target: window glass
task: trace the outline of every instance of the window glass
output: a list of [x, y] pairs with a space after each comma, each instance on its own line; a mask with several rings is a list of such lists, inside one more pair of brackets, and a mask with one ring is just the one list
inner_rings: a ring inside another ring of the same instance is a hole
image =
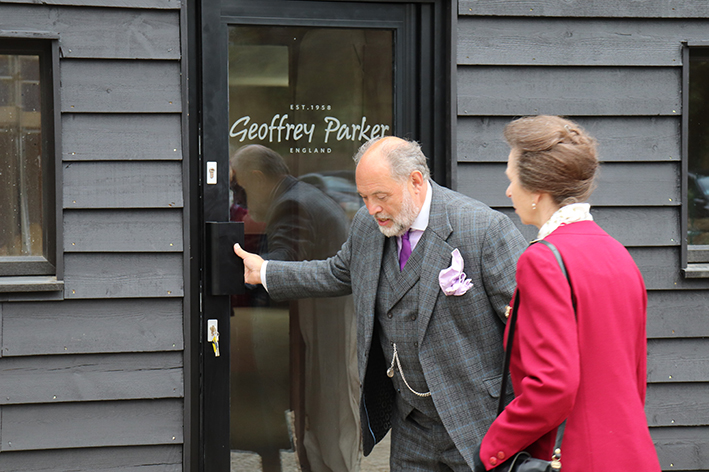
[[[393, 134], [393, 31], [380, 29], [273, 26], [230, 26], [229, 31], [229, 93], [230, 179], [232, 192], [231, 219], [245, 222], [246, 249], [272, 260], [300, 260], [323, 259], [336, 254], [347, 237], [350, 221], [362, 204], [355, 187], [353, 154], [369, 138]], [[231, 321], [231, 432], [232, 466], [238, 469], [256, 454], [265, 471], [281, 471], [280, 450], [290, 450], [295, 439], [303, 469], [344, 471], [359, 470], [360, 453], [359, 410], [359, 384], [356, 359], [356, 328], [351, 297], [300, 300], [288, 303], [275, 303], [262, 288], [254, 288], [245, 295], [234, 297]]]
[[709, 245], [709, 85], [709, 48], [692, 48], [690, 52], [688, 129], [688, 180], [687, 184], [688, 214], [688, 230], [687, 241], [689, 245]]
[[42, 134], [40, 79], [39, 71], [41, 58], [37, 55], [22, 55], [6, 54], [0, 56], [0, 222], [0, 258], [4, 256], [46, 256], [44, 238], [42, 160]]

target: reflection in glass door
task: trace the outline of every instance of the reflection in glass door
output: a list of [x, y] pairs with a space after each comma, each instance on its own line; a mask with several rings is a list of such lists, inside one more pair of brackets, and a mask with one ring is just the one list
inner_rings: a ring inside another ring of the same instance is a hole
[[[364, 140], [393, 133], [393, 30], [385, 29], [229, 25], [229, 87], [230, 219], [245, 223], [247, 250], [261, 254], [265, 259], [286, 260], [324, 259], [335, 254], [346, 238], [350, 220], [361, 204], [354, 181], [353, 155]], [[230, 398], [232, 470], [296, 471], [296, 461], [304, 471], [356, 471], [360, 469], [359, 385], [356, 355], [356, 328], [351, 297], [275, 302], [262, 287], [249, 287], [246, 294], [232, 297]]]

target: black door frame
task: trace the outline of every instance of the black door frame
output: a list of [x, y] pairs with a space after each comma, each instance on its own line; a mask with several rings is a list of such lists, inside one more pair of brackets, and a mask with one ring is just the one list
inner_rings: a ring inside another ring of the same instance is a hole
[[[403, 5], [406, 12], [404, 24], [398, 27], [404, 39], [397, 37], [396, 54], [397, 66], [404, 69], [395, 74], [395, 134], [419, 141], [425, 154], [429, 157], [433, 180], [448, 187], [455, 185], [455, 147], [454, 59], [452, 46], [454, 18], [457, 14], [450, 0], [330, 2], [303, 0], [187, 0], [182, 16], [187, 31], [183, 38], [183, 87], [187, 113], [183, 132], [187, 135], [185, 173], [190, 206], [185, 212], [185, 236], [193, 243], [184, 268], [190, 273], [190, 296], [185, 298], [185, 470], [216, 472], [227, 472], [230, 467], [229, 426], [229, 315], [229, 296], [210, 296], [204, 282], [205, 240], [205, 221], [229, 221], [228, 205], [216, 202], [228, 202], [228, 140], [227, 79], [227, 24], [277, 24], [310, 26], [393, 27], [385, 21], [376, 23], [362, 15], [373, 3]], [[217, 319], [221, 328], [220, 341], [224, 354], [217, 359], [205, 338], [207, 319]], [[217, 161], [218, 185], [203, 185], [206, 161]], [[408, 90], [408, 95], [398, 96]]]

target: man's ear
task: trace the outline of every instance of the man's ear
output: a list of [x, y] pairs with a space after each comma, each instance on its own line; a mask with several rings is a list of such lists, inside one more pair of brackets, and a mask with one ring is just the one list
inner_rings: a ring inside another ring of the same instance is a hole
[[421, 172], [415, 169], [410, 175], [410, 181], [413, 185], [414, 189], [417, 193], [423, 190], [424, 186], [425, 180]]

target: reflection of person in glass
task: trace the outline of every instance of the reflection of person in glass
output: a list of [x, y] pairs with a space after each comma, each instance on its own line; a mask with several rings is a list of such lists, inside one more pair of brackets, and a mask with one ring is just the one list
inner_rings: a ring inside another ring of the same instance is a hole
[[357, 313], [359, 377], [362, 382], [360, 408], [364, 454], [368, 454], [391, 428], [391, 471], [428, 470], [471, 471], [475, 446], [494, 419], [501, 380], [500, 369], [503, 360], [502, 339], [506, 306], [513, 293], [515, 264], [526, 243], [509, 218], [481, 203], [433, 183], [424, 154], [417, 143], [392, 136], [367, 142], [356, 155], [356, 186], [366, 206], [355, 215], [348, 239], [336, 256], [320, 261], [292, 262], [266, 261], [235, 246], [236, 254], [243, 258], [247, 283], [265, 283], [271, 297], [280, 299], [353, 293]]
[[259, 145], [248, 145], [237, 149], [230, 160], [230, 164], [235, 173], [237, 182], [244, 190], [246, 194], [248, 213], [253, 220], [266, 223], [267, 247], [264, 252], [269, 258], [279, 260], [299, 260], [317, 258], [323, 255], [336, 253], [347, 236], [347, 220], [344, 211], [320, 190], [289, 175], [289, 169], [280, 155], [269, 148]]
[[[334, 299], [305, 299], [298, 302], [300, 330], [305, 343], [305, 436], [302, 440], [311, 470], [333, 472], [358, 470], [360, 443], [357, 399], [358, 389], [356, 365], [355, 330], [351, 296]], [[315, 187], [289, 175], [289, 170], [282, 157], [274, 151], [261, 145], [249, 145], [240, 148], [231, 156], [230, 165], [238, 183], [245, 191], [249, 217], [266, 224], [265, 246], [259, 252], [268, 259], [287, 261], [323, 259], [335, 254], [346, 240], [348, 228], [348, 220], [343, 209], [331, 198]]]

